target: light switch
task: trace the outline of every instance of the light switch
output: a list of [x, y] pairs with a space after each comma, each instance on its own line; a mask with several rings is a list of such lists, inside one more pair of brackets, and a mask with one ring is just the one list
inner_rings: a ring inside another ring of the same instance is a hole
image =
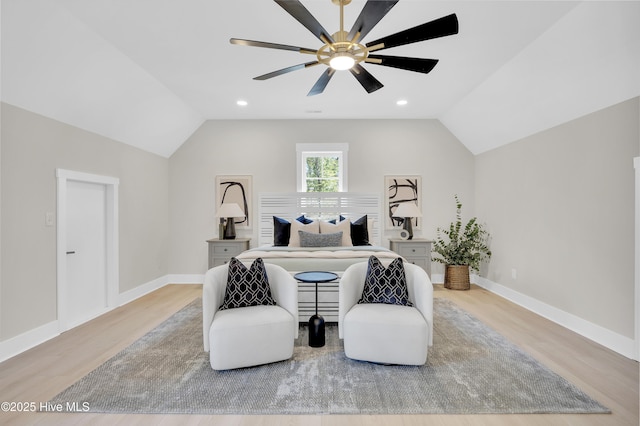
[[49, 227], [52, 226], [54, 226], [54, 213], [52, 212], [46, 212], [45, 217], [45, 225]]

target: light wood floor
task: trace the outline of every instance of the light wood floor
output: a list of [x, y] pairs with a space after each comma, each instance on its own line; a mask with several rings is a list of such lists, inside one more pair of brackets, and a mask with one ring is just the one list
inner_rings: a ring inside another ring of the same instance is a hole
[[[610, 415], [488, 415], [467, 416], [453, 415], [341, 416], [326, 415], [308, 416], [196, 416], [174, 415], [122, 415], [35, 413], [0, 413], [0, 424], [33, 425], [157, 425], [245, 425], [250, 426], [287, 425], [316, 426], [337, 425], [376, 426], [453, 425], [639, 425], [639, 368], [637, 363], [577, 335], [480, 288], [473, 286], [470, 291], [450, 291], [436, 285], [435, 297], [448, 298], [502, 334], [613, 411]], [[201, 295], [201, 285], [169, 285], [0, 364], [0, 401], [44, 403], [98, 366], [193, 300]]]

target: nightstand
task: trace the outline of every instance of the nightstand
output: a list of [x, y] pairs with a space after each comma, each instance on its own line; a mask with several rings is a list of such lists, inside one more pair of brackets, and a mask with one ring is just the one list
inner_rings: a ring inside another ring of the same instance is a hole
[[232, 257], [236, 256], [250, 248], [250, 238], [222, 239], [215, 238], [207, 240], [208, 246], [208, 268], [210, 269], [214, 267], [228, 263]]
[[431, 275], [431, 247], [432, 241], [424, 239], [413, 239], [409, 240], [397, 239], [390, 239], [390, 249], [401, 256], [407, 261], [423, 268], [430, 277]]

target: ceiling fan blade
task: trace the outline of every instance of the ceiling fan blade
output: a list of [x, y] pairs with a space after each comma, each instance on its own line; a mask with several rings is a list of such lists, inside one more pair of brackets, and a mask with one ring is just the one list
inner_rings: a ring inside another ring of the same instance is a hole
[[258, 47], [286, 50], [307, 53], [316, 54], [317, 49], [313, 49], [295, 46], [274, 43], [258, 41], [242, 39], [232, 38], [230, 40], [230, 44]]
[[265, 80], [285, 74], [294, 71], [303, 69], [319, 64], [319, 61], [313, 61], [288, 67], [275, 71], [259, 76], [252, 78], [255, 80]]
[[429, 59], [406, 57], [392, 56], [374, 55], [370, 54], [368, 58], [381, 60], [382, 62], [366, 62], [373, 64], [397, 68], [422, 73], [429, 73], [439, 61], [436, 59]]
[[434, 20], [371, 42], [366, 44], [367, 48], [380, 44], [384, 44], [384, 46], [374, 50], [380, 50], [413, 43], [451, 35], [458, 33], [458, 21], [455, 13], [447, 16]]
[[352, 40], [355, 35], [359, 32], [360, 34], [359, 40], [364, 38], [369, 32], [391, 9], [400, 0], [391, 0], [387, 1], [379, 0], [368, 0], [354, 24], [347, 37], [348, 40]]
[[332, 37], [316, 19], [302, 4], [299, 0], [273, 0], [278, 4], [319, 39], [326, 43], [325, 39], [331, 42], [334, 41]]
[[327, 68], [327, 69], [320, 77], [306, 96], [312, 96], [317, 95], [323, 93], [324, 90], [332, 77], [335, 73], [335, 70], [331, 68]]
[[363, 67], [359, 64], [357, 64], [349, 70], [360, 83], [367, 92], [371, 93], [383, 87], [383, 84], [374, 77]]

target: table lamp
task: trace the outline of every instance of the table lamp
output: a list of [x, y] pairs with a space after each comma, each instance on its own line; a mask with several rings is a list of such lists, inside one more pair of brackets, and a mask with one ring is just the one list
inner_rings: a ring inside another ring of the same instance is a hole
[[224, 233], [222, 239], [236, 239], [235, 225], [234, 218], [245, 218], [246, 216], [237, 203], [223, 203], [218, 209], [216, 213], [216, 217], [222, 218], [226, 218], [226, 223], [224, 227]]
[[403, 203], [400, 203], [391, 216], [396, 217], [404, 218], [403, 228], [407, 231], [409, 240], [413, 238], [412, 218], [419, 217], [423, 217], [417, 205], [413, 202], [407, 202]]

